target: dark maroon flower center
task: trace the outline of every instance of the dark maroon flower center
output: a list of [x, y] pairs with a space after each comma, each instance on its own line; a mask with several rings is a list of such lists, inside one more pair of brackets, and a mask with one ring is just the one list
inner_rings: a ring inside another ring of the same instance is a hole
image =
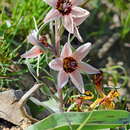
[[72, 5], [70, 1], [71, 0], [58, 0], [56, 5], [56, 9], [63, 15], [69, 15], [72, 9], [71, 10]]
[[50, 46], [49, 45], [47, 41], [47, 39], [45, 35], [42, 35], [39, 39], [40, 44], [41, 43], [46, 47]]
[[66, 73], [71, 73], [77, 69], [78, 65], [77, 61], [72, 57], [67, 57], [63, 59], [63, 68]]

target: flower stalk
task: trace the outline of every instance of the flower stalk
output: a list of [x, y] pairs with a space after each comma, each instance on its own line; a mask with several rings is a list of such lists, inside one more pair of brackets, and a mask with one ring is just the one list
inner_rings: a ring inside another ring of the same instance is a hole
[[60, 105], [59, 103], [59, 108], [60, 112], [64, 112], [64, 101], [63, 100], [62, 89], [60, 88], [57, 89], [59, 99]]

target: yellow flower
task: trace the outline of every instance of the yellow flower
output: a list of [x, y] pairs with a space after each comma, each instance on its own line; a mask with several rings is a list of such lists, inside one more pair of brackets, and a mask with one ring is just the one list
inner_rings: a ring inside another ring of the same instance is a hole
[[107, 110], [112, 109], [116, 108], [115, 107], [114, 99], [119, 96], [119, 93], [115, 90], [111, 90], [113, 91], [110, 91], [108, 95], [104, 95], [104, 97], [103, 98], [99, 98], [92, 104], [90, 106], [89, 110], [92, 110], [99, 106], [100, 106], [105, 109], [109, 109]]
[[69, 100], [68, 103], [72, 104], [71, 105], [68, 109], [68, 111], [72, 110], [73, 107], [73, 110], [77, 111], [81, 111], [79, 112], [84, 111], [83, 105], [84, 106], [85, 105], [85, 101], [90, 100], [94, 98], [94, 94], [90, 91], [85, 91], [84, 94], [72, 96]]

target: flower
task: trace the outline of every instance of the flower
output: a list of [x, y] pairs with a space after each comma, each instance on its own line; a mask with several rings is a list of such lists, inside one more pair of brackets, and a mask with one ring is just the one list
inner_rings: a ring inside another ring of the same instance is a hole
[[82, 0], [43, 0], [51, 6], [53, 7], [50, 11], [46, 16], [44, 20], [45, 23], [47, 23], [58, 18], [62, 18], [63, 24], [64, 26], [68, 32], [74, 34], [81, 42], [83, 41], [81, 37], [77, 28], [77, 26], [78, 26], [88, 17], [90, 13], [86, 10], [76, 6], [80, 4]]
[[106, 109], [108, 110], [116, 108], [115, 107], [115, 103], [113, 102], [115, 98], [119, 96], [120, 94], [115, 90], [113, 90], [109, 92], [108, 95], [105, 95], [104, 93], [104, 97], [100, 98], [99, 98], [92, 104], [91, 104], [89, 109], [91, 109], [91, 110], [96, 108], [97, 106], [101, 106]]
[[88, 53], [91, 47], [91, 43], [87, 43], [81, 46], [73, 53], [72, 52], [70, 45], [70, 43], [66, 43], [63, 48], [61, 53], [60, 57], [53, 60], [49, 63], [50, 68], [52, 68], [54, 70], [59, 71], [58, 76], [58, 88], [62, 88], [67, 84], [69, 77], [78, 90], [82, 93], [84, 93], [84, 86], [82, 77], [80, 73], [80, 71], [83, 71], [88, 73], [89, 74], [94, 74], [99, 73], [99, 70], [95, 68], [88, 64], [81, 61]]
[[67, 103], [67, 105], [71, 105], [70, 106], [67, 111], [68, 112], [73, 109], [73, 110], [77, 109], [75, 110], [80, 112], [84, 111], [84, 106], [86, 106], [87, 101], [93, 99], [94, 98], [94, 94], [90, 91], [88, 90], [87, 92], [86, 90], [84, 94], [76, 95], [74, 95], [70, 97]]
[[42, 48], [41, 50], [40, 43], [44, 44], [45, 47], [47, 43], [46, 40], [46, 38], [44, 37], [39, 36], [38, 38], [38, 31], [34, 30], [28, 35], [27, 40], [27, 41], [33, 45], [35, 46], [30, 49], [30, 50], [25, 53], [21, 55], [21, 57], [26, 58], [34, 58], [38, 56], [44, 52]]

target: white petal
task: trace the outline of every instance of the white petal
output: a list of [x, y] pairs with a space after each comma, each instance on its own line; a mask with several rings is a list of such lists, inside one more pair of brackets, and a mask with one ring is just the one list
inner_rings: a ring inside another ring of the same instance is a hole
[[45, 2], [51, 6], [54, 7], [56, 6], [57, 0], [44, 0], [44, 2]]
[[72, 5], [80, 5], [83, 1], [84, 0], [71, 0]]
[[69, 15], [67, 15], [63, 16], [63, 24], [66, 30], [71, 33], [74, 33], [74, 26], [72, 16], [70, 13]]
[[57, 58], [53, 60], [49, 63], [49, 67], [54, 70], [58, 71], [62, 69], [63, 68], [63, 64], [60, 58]]
[[58, 74], [58, 88], [62, 88], [67, 84], [69, 77], [67, 73], [65, 71], [61, 70]]
[[27, 41], [30, 43], [34, 45], [37, 45], [38, 41], [39, 42], [37, 38], [38, 36], [37, 37], [38, 32], [35, 30], [33, 30], [27, 37]]
[[92, 66], [86, 63], [82, 62], [80, 63], [78, 63], [79, 69], [81, 71], [83, 71], [89, 74], [95, 74], [100, 73], [100, 71]]
[[91, 42], [90, 44], [89, 42], [81, 46], [73, 53], [73, 57], [78, 61], [81, 61], [89, 52], [91, 48]]
[[38, 31], [36, 30], [32, 30], [32, 32], [28, 35], [31, 36], [32, 36], [36, 38], [37, 40]]
[[34, 46], [33, 48], [22, 55], [21, 56], [21, 57], [26, 58], [34, 58], [38, 56], [44, 52], [39, 48], [40, 47]]
[[74, 30], [74, 34], [80, 42], [83, 42], [83, 40], [79, 32], [77, 27], [75, 27]]
[[71, 51], [70, 43], [66, 43], [63, 48], [61, 54], [61, 58], [64, 58], [72, 55], [72, 49]]
[[71, 80], [78, 90], [82, 93], [84, 93], [84, 85], [83, 80], [81, 74], [77, 71], [75, 71], [69, 74], [71, 79]]
[[74, 6], [73, 8], [72, 6], [72, 15], [74, 22], [75, 25], [76, 23], [76, 26], [80, 25], [90, 14], [88, 11], [79, 7]]
[[61, 15], [58, 10], [54, 9], [51, 9], [48, 13], [44, 19], [44, 22], [45, 24], [58, 18], [62, 16]]

